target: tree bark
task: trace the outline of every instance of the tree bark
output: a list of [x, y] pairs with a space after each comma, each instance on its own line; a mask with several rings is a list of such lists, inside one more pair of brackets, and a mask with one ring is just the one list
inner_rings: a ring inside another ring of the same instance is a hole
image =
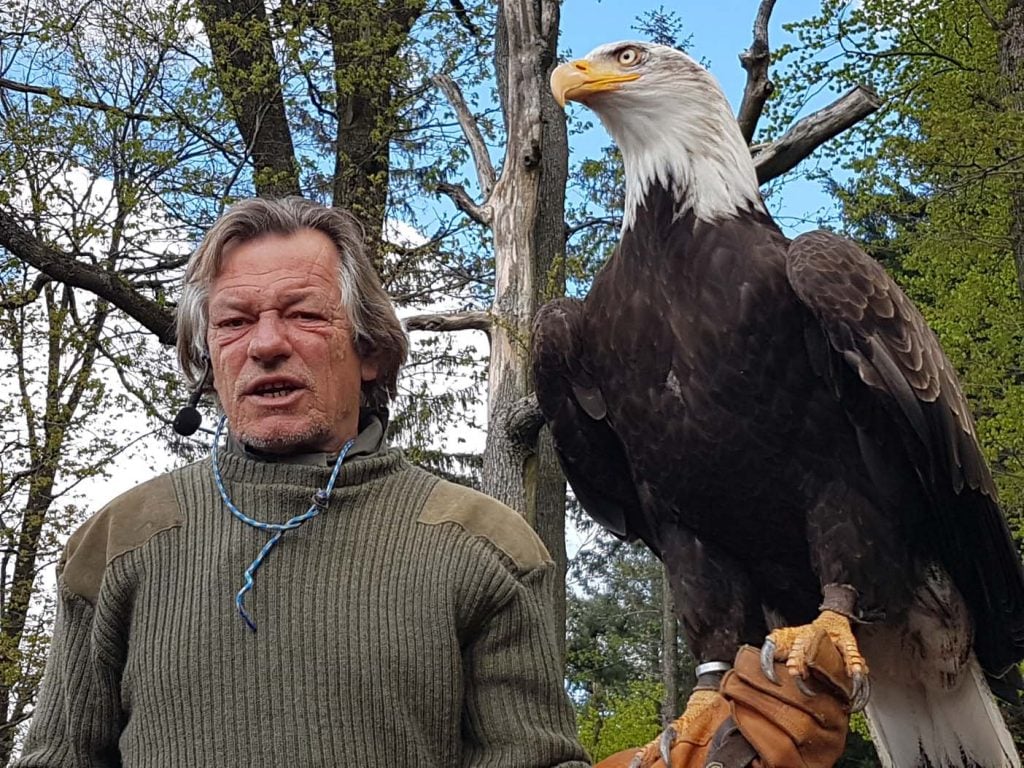
[[333, 205], [350, 210], [364, 225], [366, 246], [382, 279], [387, 283], [386, 266], [383, 256], [383, 231], [390, 174], [390, 140], [396, 126], [396, 116], [392, 100], [393, 85], [405, 73], [396, 55], [407, 39], [410, 29], [425, 8], [424, 0], [390, 0], [384, 3], [368, 3], [362, 0], [331, 0], [330, 33], [334, 60], [337, 121], [332, 195]]
[[662, 569], [662, 641], [661, 674], [664, 691], [664, 696], [661, 712], [662, 724], [665, 728], [678, 717], [679, 709], [678, 670], [678, 624], [675, 613], [667, 568], [663, 564]]
[[550, 431], [546, 427], [541, 430], [537, 440], [535, 455], [527, 464], [524, 482], [528, 506], [526, 516], [548, 550], [554, 562], [555, 575], [550, 581], [551, 591], [550, 596], [555, 622], [554, 629], [560, 655], [564, 660], [565, 652], [567, 551], [565, 540], [565, 522], [566, 482], [558, 461]]
[[737, 118], [743, 137], [749, 145], [752, 141], [766, 101], [774, 90], [774, 86], [768, 76], [770, 60], [770, 50], [768, 40], [768, 25], [776, 0], [762, 0], [753, 26], [753, 40], [749, 49], [740, 55], [740, 61], [747, 74], [747, 79], [741, 104]]
[[57, 282], [84, 289], [109, 302], [137, 321], [164, 344], [171, 345], [175, 340], [174, 313], [167, 305], [148, 298], [119, 274], [76, 259], [74, 254], [58, 250], [28, 230], [7, 210], [0, 208], [0, 244], [21, 261], [33, 267]]
[[821, 145], [859, 122], [880, 108], [882, 101], [878, 95], [864, 85], [852, 89], [831, 104], [795, 123], [779, 138], [768, 144], [752, 148], [757, 176], [760, 185], [788, 172], [817, 149]]
[[492, 325], [492, 319], [488, 312], [474, 311], [461, 312], [444, 314], [428, 314], [416, 315], [405, 318], [403, 323], [407, 331], [417, 331], [447, 332], [465, 330], [480, 330], [489, 333]]
[[238, 129], [254, 168], [254, 183], [258, 195], [266, 197], [280, 197], [300, 194], [299, 176], [291, 133], [285, 109], [281, 72], [274, 54], [271, 32], [263, 0], [199, 0], [198, 11], [210, 44], [219, 85], [233, 112]]
[[[999, 31], [999, 64], [1005, 87], [1007, 109], [1019, 118], [1024, 118], [1024, 0], [1011, 0], [1008, 4], [1005, 16]], [[1010, 233], [1011, 247], [1015, 262], [1019, 293], [1024, 298], [1024, 184], [1016, 174], [1011, 191], [1011, 212]], [[1019, 142], [1017, 146], [1009, 147], [1007, 157], [1019, 156]]]
[[499, 6], [496, 66], [507, 134], [505, 161], [489, 201], [496, 271], [489, 373], [489, 424], [483, 468], [484, 491], [525, 514], [557, 561], [553, 600], [559, 611], [558, 637], [564, 637], [565, 550], [564, 543], [565, 484], [548, 437], [540, 437], [536, 446], [513, 442], [505, 426], [518, 401], [533, 391], [529, 358], [530, 334], [533, 317], [543, 299], [564, 293], [564, 204], [568, 170], [568, 149], [565, 117], [549, 92], [548, 76], [556, 61], [559, 9], [557, 0], [507, 0]]

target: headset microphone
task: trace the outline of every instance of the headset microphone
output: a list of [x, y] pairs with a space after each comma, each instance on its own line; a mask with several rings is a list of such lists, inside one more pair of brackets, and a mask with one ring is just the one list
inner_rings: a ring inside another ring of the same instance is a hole
[[198, 430], [203, 417], [196, 407], [203, 393], [210, 374], [211, 364], [209, 356], [204, 353], [203, 357], [205, 364], [203, 376], [190, 396], [188, 404], [180, 410], [174, 419], [172, 425], [175, 432], [182, 436], [191, 436]]

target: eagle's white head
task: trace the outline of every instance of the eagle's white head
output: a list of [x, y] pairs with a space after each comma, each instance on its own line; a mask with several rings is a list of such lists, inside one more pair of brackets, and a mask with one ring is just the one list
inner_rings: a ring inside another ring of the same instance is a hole
[[745, 211], [763, 208], [753, 162], [732, 111], [716, 79], [688, 55], [667, 46], [633, 41], [625, 41], [600, 46], [581, 59], [562, 64], [551, 73], [551, 88], [561, 106], [568, 100], [581, 102], [596, 112], [620, 149], [625, 166], [626, 190], [623, 231], [631, 228], [637, 213], [653, 183], [673, 192], [681, 210], [692, 209], [697, 218], [708, 221], [731, 217]]

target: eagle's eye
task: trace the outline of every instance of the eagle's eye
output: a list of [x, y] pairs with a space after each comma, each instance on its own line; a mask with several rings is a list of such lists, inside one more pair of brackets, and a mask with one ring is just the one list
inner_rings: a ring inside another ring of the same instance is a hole
[[620, 51], [617, 56], [617, 61], [619, 65], [627, 67], [634, 65], [640, 60], [640, 52], [635, 47], [627, 47]]

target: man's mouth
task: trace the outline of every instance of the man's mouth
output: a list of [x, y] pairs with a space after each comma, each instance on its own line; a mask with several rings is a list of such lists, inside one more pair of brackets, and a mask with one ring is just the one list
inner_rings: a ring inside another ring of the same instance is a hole
[[273, 385], [269, 387], [262, 387], [255, 390], [253, 394], [263, 397], [282, 397], [292, 392], [298, 388], [288, 385]]
[[283, 399], [296, 392], [305, 388], [298, 383], [277, 381], [258, 384], [250, 388], [246, 393], [248, 396], [270, 399]]

